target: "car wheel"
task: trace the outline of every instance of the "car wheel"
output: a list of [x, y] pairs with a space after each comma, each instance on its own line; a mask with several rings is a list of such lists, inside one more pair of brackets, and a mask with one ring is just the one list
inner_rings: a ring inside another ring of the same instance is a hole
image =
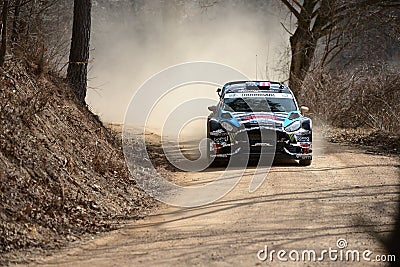
[[207, 161], [209, 165], [209, 167], [217, 167], [221, 165], [221, 160], [220, 158], [212, 157], [210, 156], [214, 153], [213, 150], [212, 145], [213, 141], [211, 139], [209, 135], [208, 134], [207, 143], [207, 149], [206, 151]]
[[299, 159], [299, 164], [302, 166], [310, 166], [312, 162], [312, 160], [310, 159], [301, 159], [300, 161]]
[[208, 163], [210, 163], [212, 161], [211, 156], [211, 142], [210, 137], [207, 137], [206, 151], [206, 155]]
[[207, 151], [208, 162], [210, 167], [222, 167], [226, 165], [229, 161], [229, 157], [227, 158], [215, 157], [211, 157], [211, 155], [215, 155], [212, 153], [214, 153], [211, 146], [212, 146], [212, 141], [208, 140], [209, 143], [208, 144], [209, 149]]

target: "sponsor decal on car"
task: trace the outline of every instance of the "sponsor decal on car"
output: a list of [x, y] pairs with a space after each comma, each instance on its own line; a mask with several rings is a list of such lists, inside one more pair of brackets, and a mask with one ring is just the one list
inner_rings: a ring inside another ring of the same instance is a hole
[[243, 90], [243, 91], [236, 93], [229, 93], [225, 94], [224, 98], [257, 98], [264, 97], [283, 98], [288, 98], [292, 99], [294, 97], [290, 94], [284, 93], [275, 93], [265, 92], [261, 92], [254, 90], [255, 91], [247, 90]]

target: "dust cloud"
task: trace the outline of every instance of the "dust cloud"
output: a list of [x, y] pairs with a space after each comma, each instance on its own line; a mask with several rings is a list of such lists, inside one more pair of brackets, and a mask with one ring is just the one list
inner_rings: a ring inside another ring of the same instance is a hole
[[[123, 123], [125, 112], [134, 93], [145, 81], [153, 75], [170, 66], [191, 61], [208, 61], [220, 63], [233, 67], [252, 79], [285, 80], [285, 74], [277, 70], [283, 53], [287, 46], [288, 36], [280, 24], [281, 19], [278, 7], [273, 2], [263, 1], [262, 7], [250, 3], [253, 1], [220, 1], [207, 8], [202, 8], [198, 1], [169, 1], [156, 0], [152, 1], [142, 1], [134, 6], [106, 9], [98, 4], [94, 6], [93, 32], [91, 56], [94, 60], [89, 73], [90, 79], [87, 101], [92, 110], [101, 117], [105, 122]], [[213, 86], [196, 87], [192, 85], [181, 88], [158, 100], [154, 98], [156, 105], [149, 117], [149, 125], [157, 131], [161, 129], [166, 118], [178, 104], [195, 97], [209, 99], [211, 104], [217, 102], [218, 97]], [[204, 118], [209, 112], [206, 107], [194, 106], [199, 112], [199, 119], [186, 123], [187, 128], [196, 129], [192, 132], [181, 125], [181, 132], [187, 135], [206, 131], [197, 127], [205, 127]], [[258, 70], [256, 76], [256, 57]], [[145, 116], [148, 114], [137, 114], [137, 116]], [[148, 91], [148, 98], [153, 95]]]

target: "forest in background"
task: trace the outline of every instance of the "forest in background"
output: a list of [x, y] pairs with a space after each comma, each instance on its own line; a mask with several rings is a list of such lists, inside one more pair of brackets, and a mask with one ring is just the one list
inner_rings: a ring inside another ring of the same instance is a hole
[[[387, 0], [371, 0], [355, 1], [329, 0], [286, 1], [196, 0], [192, 1], [174, 0], [168, 1], [120, 0], [116, 1], [98, 0], [92, 3], [92, 27], [91, 56], [89, 62], [89, 97], [87, 101], [97, 112], [96, 101], [105, 106], [109, 93], [121, 89], [121, 98], [115, 98], [123, 103], [124, 89], [136, 83], [131, 81], [120, 82], [129, 71], [137, 73], [138, 80], [142, 82], [157, 70], [189, 59], [206, 60], [217, 58], [253, 76], [255, 55], [259, 53], [259, 78], [289, 82], [302, 104], [309, 106], [314, 115], [324, 122], [340, 128], [357, 128], [361, 127], [399, 134], [399, 105], [400, 35], [399, 31], [400, 18], [399, 1]], [[73, 2], [64, 0], [42, 1], [14, 0], [7, 1], [7, 15], [6, 60], [16, 56], [24, 58], [36, 66], [38, 72], [50, 72], [62, 77], [67, 70], [72, 22]], [[246, 31], [254, 38], [242, 46], [236, 44], [235, 37]], [[108, 103], [110, 110], [100, 110], [106, 120], [114, 120], [103, 113], [112, 113], [114, 103]], [[226, 27], [232, 21], [237, 21], [243, 28]], [[205, 50], [202, 58], [191, 56]], [[273, 31], [251, 30], [273, 27]], [[172, 53], [162, 53], [166, 49], [170, 49]], [[211, 32], [215, 26], [219, 31]], [[231, 62], [225, 58], [235, 58]]]

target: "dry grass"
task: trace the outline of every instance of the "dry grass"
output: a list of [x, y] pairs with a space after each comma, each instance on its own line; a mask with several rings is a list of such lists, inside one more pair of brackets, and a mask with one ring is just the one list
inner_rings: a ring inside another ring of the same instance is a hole
[[399, 69], [392, 69], [385, 65], [373, 66], [369, 65], [349, 72], [344, 71], [331, 74], [320, 71], [315, 71], [308, 76], [305, 82], [301, 93], [299, 97], [300, 102], [308, 105], [317, 117], [335, 127], [346, 128], [363, 128], [375, 131], [381, 131], [398, 135], [400, 134], [400, 80]]

